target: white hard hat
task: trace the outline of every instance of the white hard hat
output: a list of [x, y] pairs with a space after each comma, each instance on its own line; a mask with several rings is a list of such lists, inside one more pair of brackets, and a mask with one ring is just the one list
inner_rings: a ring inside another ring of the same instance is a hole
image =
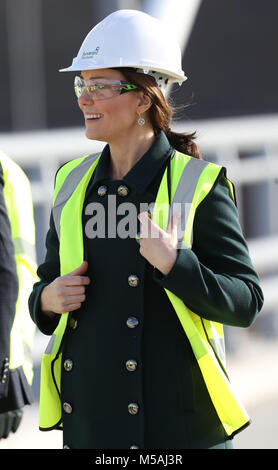
[[99, 23], [88, 33], [70, 67], [61, 69], [60, 72], [88, 70], [104, 68], [131, 67], [139, 70], [147, 74], [150, 72], [157, 79], [157, 71], [168, 78], [170, 83], [181, 83], [187, 80], [181, 67], [181, 50], [171, 31], [167, 31], [166, 27], [157, 19], [143, 12], [135, 10], [118, 10], [108, 16]]

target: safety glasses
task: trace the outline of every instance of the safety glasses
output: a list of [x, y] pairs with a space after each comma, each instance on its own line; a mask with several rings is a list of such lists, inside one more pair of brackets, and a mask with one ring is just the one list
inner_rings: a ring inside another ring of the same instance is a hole
[[122, 94], [127, 92], [132, 91], [138, 88], [137, 86], [125, 81], [105, 79], [98, 79], [84, 80], [80, 77], [76, 75], [74, 82], [74, 88], [76, 96], [78, 99], [85, 90], [89, 98], [95, 101], [105, 100]]

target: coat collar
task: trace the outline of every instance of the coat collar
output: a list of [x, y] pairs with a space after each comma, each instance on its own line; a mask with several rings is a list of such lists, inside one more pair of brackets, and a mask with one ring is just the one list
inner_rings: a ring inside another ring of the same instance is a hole
[[[173, 148], [170, 144], [164, 132], [161, 131], [150, 148], [122, 179], [129, 186], [134, 189], [139, 193], [143, 193], [153, 180], [159, 171], [173, 152]], [[93, 186], [102, 182], [110, 179], [109, 174], [110, 149], [108, 143], [103, 150], [93, 177]]]

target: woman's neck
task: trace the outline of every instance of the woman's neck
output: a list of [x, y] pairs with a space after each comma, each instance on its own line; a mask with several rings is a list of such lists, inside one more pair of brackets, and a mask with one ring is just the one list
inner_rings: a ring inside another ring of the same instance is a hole
[[155, 139], [155, 135], [153, 129], [151, 129], [132, 137], [130, 136], [124, 137], [118, 140], [117, 142], [109, 143], [110, 151], [110, 171], [109, 171], [111, 179], [122, 179], [149, 149], [153, 143]]

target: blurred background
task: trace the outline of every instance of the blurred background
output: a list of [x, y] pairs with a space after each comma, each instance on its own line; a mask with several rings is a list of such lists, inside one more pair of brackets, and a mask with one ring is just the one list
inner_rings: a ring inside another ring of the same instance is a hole
[[[199, 146], [205, 159], [226, 166], [228, 177], [235, 183], [239, 215], [243, 231], [248, 243], [252, 260], [260, 276], [265, 298], [265, 304], [255, 323], [248, 329], [225, 327], [228, 369], [232, 382], [238, 390], [252, 420], [252, 425], [234, 439], [235, 449], [278, 449], [278, 217], [277, 212], [278, 190], [278, 64], [276, 58], [278, 4], [277, 0], [177, 0], [5, 0], [0, 0], [0, 148], [22, 166], [31, 181], [36, 223], [38, 264], [45, 258], [45, 236], [47, 232], [56, 170], [66, 161], [101, 150], [104, 144], [84, 138], [83, 119], [77, 106], [73, 90], [73, 73], [59, 74], [58, 69], [70, 65], [85, 36], [93, 26], [110, 13], [119, 9], [138, 9], [159, 18], [177, 35], [183, 54], [183, 69], [188, 78], [182, 87], [173, 86], [169, 96], [175, 105], [186, 105], [176, 116], [172, 129], [197, 132]], [[49, 338], [36, 332], [34, 353], [35, 373], [33, 388], [36, 399], [34, 405], [26, 407], [23, 422], [18, 432], [0, 443], [0, 448], [54, 449], [62, 447], [62, 433], [58, 431], [42, 432], [38, 431], [38, 411], [40, 360]]]

